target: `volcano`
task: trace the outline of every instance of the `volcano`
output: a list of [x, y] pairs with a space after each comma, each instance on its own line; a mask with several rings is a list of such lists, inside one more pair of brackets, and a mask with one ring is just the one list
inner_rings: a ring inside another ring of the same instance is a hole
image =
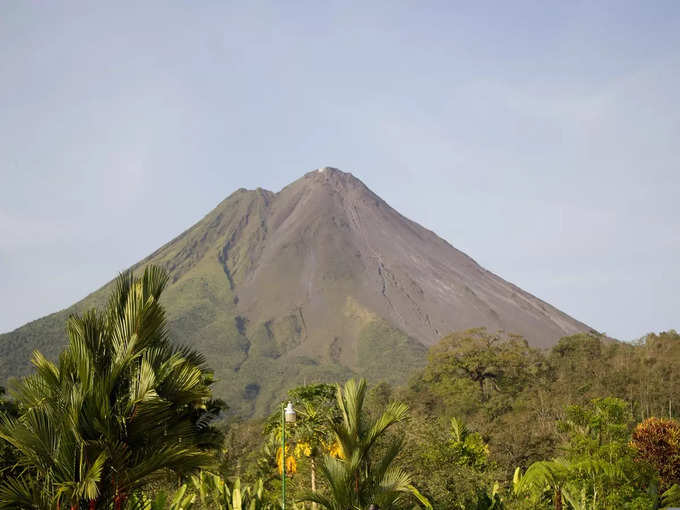
[[[521, 335], [534, 347], [550, 347], [564, 336], [592, 329], [480, 266], [473, 259], [427, 229], [402, 216], [353, 175], [326, 166], [308, 173], [278, 192], [239, 189], [224, 200], [201, 221], [132, 267], [135, 272], [152, 263], [165, 267], [172, 277], [163, 297], [172, 337], [205, 353], [218, 381], [214, 392], [231, 406], [232, 412], [244, 416], [268, 414], [287, 388], [304, 382], [341, 380], [354, 375], [398, 383], [424, 364], [428, 347], [450, 332], [479, 326]], [[36, 348], [54, 359], [66, 343], [64, 322], [69, 315], [104, 303], [110, 283], [69, 308], [30, 323], [0, 337], [0, 380], [29, 373], [30, 352]]]

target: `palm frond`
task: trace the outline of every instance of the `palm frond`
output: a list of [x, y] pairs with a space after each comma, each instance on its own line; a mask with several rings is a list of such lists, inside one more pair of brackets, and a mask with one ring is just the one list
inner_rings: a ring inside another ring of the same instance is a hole
[[392, 426], [405, 420], [408, 414], [408, 406], [405, 404], [397, 402], [393, 402], [388, 404], [385, 410], [375, 422], [374, 422], [366, 435], [365, 443], [369, 447], [373, 445], [375, 441], [385, 433]]
[[568, 466], [558, 460], [551, 461], [542, 461], [536, 462], [529, 467], [523, 476], [519, 479], [515, 485], [515, 490], [517, 494], [521, 494], [535, 490], [541, 490], [545, 487], [561, 487], [569, 474], [569, 470]]
[[680, 506], [680, 485], [674, 483], [669, 489], [662, 493], [661, 500], [663, 507], [673, 507]]
[[378, 480], [383, 480], [390, 467], [403, 447], [403, 439], [395, 439], [388, 447], [380, 460], [373, 469], [373, 476]]
[[44, 509], [48, 509], [52, 507], [51, 503], [43, 491], [39, 487], [34, 478], [30, 477], [26, 477], [22, 479], [12, 478], [3, 481], [0, 485], [0, 509], [15, 510]]

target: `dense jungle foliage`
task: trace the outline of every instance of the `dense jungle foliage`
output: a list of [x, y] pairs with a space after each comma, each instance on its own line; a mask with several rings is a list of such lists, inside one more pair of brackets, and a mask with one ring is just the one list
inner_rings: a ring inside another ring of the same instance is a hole
[[[287, 508], [345, 510], [434, 508], [439, 509], [653, 509], [680, 504], [680, 422], [675, 419], [680, 407], [680, 335], [673, 331], [650, 335], [635, 343], [621, 343], [593, 333], [562, 338], [550, 352], [532, 349], [521, 337], [478, 329], [449, 334], [430, 350], [427, 366], [402, 387], [381, 383], [368, 387], [364, 380], [322, 381], [281, 392], [281, 407], [264, 420], [226, 422], [219, 417], [226, 404], [212, 398], [213, 377], [202, 354], [169, 342], [164, 311], [158, 300], [168, 278], [162, 270], [149, 266], [142, 276], [121, 275], [105, 307], [68, 318], [68, 346], [55, 364], [34, 352], [34, 374], [12, 384], [9, 398], [0, 391], [0, 509], [281, 509], [284, 472]], [[292, 402], [298, 418], [285, 426], [286, 442], [282, 448], [282, 404]]]

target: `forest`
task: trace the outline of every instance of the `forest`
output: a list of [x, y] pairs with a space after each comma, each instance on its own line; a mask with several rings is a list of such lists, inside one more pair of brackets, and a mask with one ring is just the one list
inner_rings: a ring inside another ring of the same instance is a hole
[[322, 510], [499, 509], [652, 509], [680, 506], [680, 375], [676, 369], [680, 358], [680, 335], [673, 331], [650, 334], [635, 343], [621, 343], [594, 332], [562, 338], [552, 350], [536, 350], [515, 334], [477, 329], [451, 333], [430, 349], [426, 367], [411, 376], [408, 384], [397, 386], [376, 380], [316, 381], [281, 393], [281, 407], [264, 419], [237, 420], [224, 418], [229, 404], [213, 397], [214, 376], [204, 355], [169, 338], [165, 312], [160, 300], [169, 275], [159, 267], [149, 265], [142, 275], [121, 274], [105, 306], [67, 319], [68, 346], [54, 363], [37, 351], [33, 353], [33, 374], [11, 383], [0, 395], [0, 509], [164, 510], [201, 509], [257, 510], [286, 508]]

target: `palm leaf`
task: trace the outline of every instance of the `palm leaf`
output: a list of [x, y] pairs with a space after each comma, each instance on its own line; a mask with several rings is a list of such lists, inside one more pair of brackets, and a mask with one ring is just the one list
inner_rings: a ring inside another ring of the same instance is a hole
[[661, 497], [662, 507], [671, 507], [680, 506], [680, 486], [677, 484], [673, 484], [669, 489], [662, 493]]

